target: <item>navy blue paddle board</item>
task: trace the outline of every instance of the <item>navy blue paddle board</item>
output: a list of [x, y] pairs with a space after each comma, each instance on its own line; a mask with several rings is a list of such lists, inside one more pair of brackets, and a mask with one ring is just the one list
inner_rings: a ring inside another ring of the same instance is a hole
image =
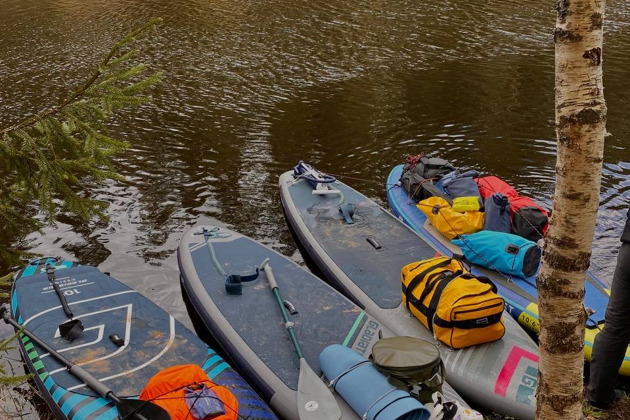
[[[220, 344], [239, 370], [278, 414], [288, 420], [298, 419], [297, 403], [298, 371], [299, 362], [286, 330], [280, 310], [263, 271], [255, 281], [242, 283], [242, 295], [229, 295], [226, 290], [226, 276], [233, 275], [247, 276], [254, 274], [262, 262], [268, 257], [283, 299], [294, 313], [291, 318], [307, 363], [318, 375], [322, 373], [319, 364], [319, 353], [330, 344], [341, 344], [366, 357], [371, 353], [372, 345], [382, 336], [393, 336], [391, 332], [375, 319], [331, 287], [284, 256], [252, 239], [224, 228], [206, 227], [211, 232], [207, 244], [201, 232], [205, 227], [199, 226], [184, 233], [178, 252], [182, 284], [186, 296], [209, 332]], [[335, 393], [344, 420], [361, 418]], [[460, 397], [447, 385], [443, 391], [447, 399], [454, 399], [464, 404]]]
[[[35, 260], [17, 274], [12, 290], [11, 309], [14, 319], [68, 359], [82, 367], [113, 390], [120, 397], [137, 397], [151, 377], [164, 368], [182, 364], [196, 364], [202, 367], [212, 381], [229, 389], [239, 401], [239, 418], [267, 420], [276, 419], [275, 415], [242, 378], [218, 355], [178, 321], [139, 293], [95, 268], [53, 258]], [[100, 397], [82, 382], [68, 372], [62, 364], [35, 344], [23, 334], [19, 339], [22, 354], [38, 388], [57, 418], [75, 420], [109, 420], [119, 418], [117, 408], [108, 401]], [[68, 320], [45, 272], [46, 264], [54, 265], [56, 281], [65, 295], [75, 319], [80, 319], [85, 328], [82, 334], [71, 342], [59, 336], [58, 326]], [[116, 344], [108, 337], [117, 334], [123, 341]]]

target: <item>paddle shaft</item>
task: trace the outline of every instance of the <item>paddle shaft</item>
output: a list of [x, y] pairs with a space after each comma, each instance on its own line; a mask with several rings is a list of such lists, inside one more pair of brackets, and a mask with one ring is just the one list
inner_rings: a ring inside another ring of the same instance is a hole
[[280, 294], [279, 288], [276, 281], [271, 268], [268, 264], [264, 264], [264, 271], [273, 293], [277, 303], [280, 308], [285, 325], [298, 357], [300, 359], [304, 358], [303, 353], [298, 341], [297, 337], [293, 328], [293, 324], [290, 320], [284, 306], [282, 298]]
[[6, 321], [15, 327], [22, 330], [22, 333], [28, 336], [33, 341], [55, 358], [65, 365], [71, 373], [83, 381], [101, 396], [105, 398], [109, 398], [109, 395], [113, 393], [111, 389], [103, 384], [81, 367], [75, 364], [57, 352], [38, 337], [34, 335], [29, 331], [24, 328], [12, 318], [8, 318]]
[[303, 354], [296, 335], [293, 329], [293, 323], [290, 321], [281, 297], [279, 288], [269, 264], [269, 259], [265, 259], [260, 266], [264, 271], [277, 303], [280, 308], [285, 325], [299, 359], [300, 365], [297, 389], [297, 400], [299, 419], [304, 420], [340, 420], [342, 416], [340, 409], [332, 392], [312, 369], [308, 364]]

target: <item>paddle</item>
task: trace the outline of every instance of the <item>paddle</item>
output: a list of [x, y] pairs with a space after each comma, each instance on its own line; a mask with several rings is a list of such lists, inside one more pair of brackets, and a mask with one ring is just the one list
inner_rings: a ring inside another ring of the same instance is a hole
[[297, 399], [298, 405], [298, 411], [300, 420], [319, 420], [324, 419], [336, 420], [341, 419], [341, 412], [332, 393], [315, 372], [309, 366], [304, 357], [296, 335], [293, 329], [293, 323], [290, 321], [285, 309], [276, 280], [269, 264], [269, 260], [267, 257], [261, 264], [259, 268], [264, 270], [271, 289], [280, 308], [285, 325], [300, 362]]
[[66, 366], [68, 371], [86, 384], [102, 397], [112, 402], [117, 408], [122, 419], [150, 420], [170, 420], [171, 418], [167, 411], [155, 404], [147, 401], [133, 399], [119, 398], [112, 390], [81, 367], [73, 363], [58, 353], [39, 338], [31, 332], [11, 318], [6, 306], [0, 309], [0, 314], [4, 321], [18, 329], [51, 355]]

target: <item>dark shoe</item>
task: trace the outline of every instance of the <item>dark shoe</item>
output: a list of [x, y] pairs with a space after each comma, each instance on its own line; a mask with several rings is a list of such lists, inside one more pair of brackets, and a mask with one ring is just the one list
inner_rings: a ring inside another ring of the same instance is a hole
[[614, 396], [615, 394], [614, 400], [615, 402], [628, 396], [627, 392], [625, 390], [621, 389], [615, 389], [614, 392]]
[[624, 390], [620, 389], [615, 389], [614, 392], [614, 400], [606, 403], [595, 401], [588, 401], [591, 406], [596, 408], [598, 409], [605, 410], [609, 409], [612, 404], [618, 400], [623, 398], [627, 396], [626, 392]]
[[589, 400], [588, 402], [590, 406], [600, 410], [605, 410], [609, 409], [612, 403], [613, 402], [604, 403], [595, 401], [591, 401]]

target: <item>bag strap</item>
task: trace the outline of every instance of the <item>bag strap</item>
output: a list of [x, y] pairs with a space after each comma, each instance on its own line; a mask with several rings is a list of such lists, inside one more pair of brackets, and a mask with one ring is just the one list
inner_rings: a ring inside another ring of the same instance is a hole
[[330, 381], [328, 387], [331, 388], [336, 391], [336, 386], [339, 380], [344, 376], [355, 369], [368, 363], [372, 364], [371, 360], [365, 359], [367, 360], [363, 360], [348, 368], [342, 372], [336, 377], [331, 380]]
[[427, 318], [427, 323], [430, 331], [433, 332], [433, 319], [437, 309], [441, 296], [443, 292], [450, 282], [462, 275], [462, 271], [459, 271], [443, 277], [435, 289], [434, 293], [428, 306], [428, 309], [426, 314]]
[[[420, 309], [422, 313], [426, 315], [425, 310], [426, 308], [423, 303], [426, 297], [441, 280], [445, 273], [452, 273], [449, 271], [440, 271], [426, 276], [425, 286], [420, 297], [416, 299], [413, 295], [413, 288], [410, 292], [407, 301], [414, 305], [416, 307]], [[422, 307], [417, 307], [419, 303]]]
[[474, 279], [482, 283], [484, 283], [490, 285], [494, 293], [497, 293], [497, 288], [493, 281], [487, 277], [485, 276], [476, 276], [469, 273], [461, 274], [461, 278], [468, 280], [470, 280]]
[[[398, 397], [388, 403], [377, 411], [372, 420], [376, 420], [379, 415], [387, 408], [391, 405], [401, 400], [409, 398], [413, 398], [415, 401], [415, 398], [410, 395], [405, 395]], [[392, 392], [396, 390], [397, 389], [394, 389], [385, 394], [379, 398], [376, 402], [372, 404], [364, 414], [362, 418], [366, 419], [368, 414], [371, 409], [387, 395]]]
[[[475, 319], [456, 321], [450, 321], [442, 319], [438, 316], [435, 317], [435, 325], [445, 328], [472, 329], [480, 328], [481, 327], [485, 327], [496, 324], [500, 322], [502, 318], [502, 311], [501, 311], [479, 319]], [[499, 303], [491, 306], [502, 306], [504, 303]], [[482, 318], [484, 320], [479, 322]]]
[[[444, 288], [452, 279], [462, 274], [462, 270], [459, 270], [454, 272], [450, 271], [445, 271], [438, 273], [429, 279], [429, 282], [423, 291], [419, 298], [419, 302], [423, 303], [426, 298], [435, 288], [435, 293], [441, 294]], [[436, 294], [432, 296], [431, 305], [436, 298]], [[435, 281], [431, 282], [435, 276], [436, 277]], [[445, 279], [447, 284], [443, 284]], [[439, 302], [439, 295], [437, 299]]]
[[[442, 386], [446, 380], [446, 371], [444, 362], [440, 356], [436, 372], [429, 378], [423, 379], [419, 379], [413, 374], [405, 375], [400, 372], [384, 368], [382, 366], [376, 367], [380, 372], [386, 375], [389, 383], [397, 387], [397, 388], [406, 390], [411, 393], [414, 387], [419, 385], [421, 389], [435, 389]], [[435, 375], [439, 375], [439, 383], [431, 385], [431, 381], [434, 379]]]
[[405, 294], [406, 300], [406, 304], [408, 311], [410, 308], [410, 298], [415, 299], [411, 294], [413, 291], [424, 278], [430, 272], [437, 268], [441, 268], [450, 264], [450, 259], [446, 257], [446, 259], [436, 264], [432, 265], [421, 272], [412, 279], [406, 287], [403, 283], [403, 291]]

